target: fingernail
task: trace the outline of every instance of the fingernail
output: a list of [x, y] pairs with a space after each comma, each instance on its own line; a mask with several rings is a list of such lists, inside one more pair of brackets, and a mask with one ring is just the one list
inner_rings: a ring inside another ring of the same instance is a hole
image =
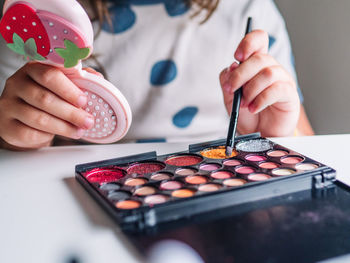
[[232, 63], [229, 69], [230, 72], [234, 71], [238, 66], [238, 64], [239, 63], [236, 62]]
[[229, 93], [231, 89], [231, 85], [227, 82], [225, 83], [224, 83], [223, 87], [224, 91], [228, 93], [228, 91]]
[[90, 116], [89, 116], [85, 118], [85, 122], [84, 124], [85, 128], [89, 129], [93, 127], [94, 123], [94, 118]]
[[235, 57], [237, 60], [242, 62], [243, 58], [243, 54], [242, 51], [238, 50], [237, 50], [235, 54]]
[[77, 102], [79, 107], [84, 107], [87, 103], [87, 97], [84, 95], [82, 95], [78, 97], [78, 101]]
[[78, 140], [79, 139], [84, 135], [85, 131], [84, 129], [78, 129], [75, 136]]

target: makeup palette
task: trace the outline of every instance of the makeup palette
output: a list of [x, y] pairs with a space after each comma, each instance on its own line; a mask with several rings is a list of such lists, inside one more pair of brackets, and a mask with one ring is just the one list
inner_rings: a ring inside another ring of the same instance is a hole
[[139, 230], [162, 223], [189, 217], [198, 214], [258, 200], [310, 189], [321, 189], [331, 187], [335, 179], [335, 170], [292, 150], [275, 143], [256, 134], [237, 137], [234, 151], [230, 157], [225, 157], [225, 140], [221, 140], [190, 145], [187, 151], [180, 152], [157, 156], [156, 152], [151, 152], [91, 163], [76, 165], [76, 178], [111, 215], [124, 229]]

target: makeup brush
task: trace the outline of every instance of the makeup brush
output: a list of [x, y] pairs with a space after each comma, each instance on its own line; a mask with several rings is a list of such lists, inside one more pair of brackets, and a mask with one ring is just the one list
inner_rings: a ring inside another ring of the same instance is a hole
[[[238, 119], [241, 100], [242, 94], [242, 87], [239, 88], [239, 89], [234, 92], [234, 97], [232, 105], [232, 110], [230, 118], [230, 122], [228, 132], [225, 149], [225, 153], [227, 157], [231, 157], [233, 149], [235, 140], [235, 136]], [[252, 18], [248, 16], [245, 34], [246, 36], [250, 31], [251, 33], [252, 25]]]

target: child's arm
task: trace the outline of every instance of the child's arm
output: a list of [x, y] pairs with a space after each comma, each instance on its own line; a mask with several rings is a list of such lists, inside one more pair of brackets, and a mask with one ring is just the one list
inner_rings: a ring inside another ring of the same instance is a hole
[[220, 75], [220, 81], [224, 97], [224, 102], [228, 112], [230, 114], [234, 91], [243, 85], [243, 94], [238, 124], [237, 129], [239, 133], [243, 134], [260, 131], [263, 136], [292, 136], [297, 126], [300, 109], [300, 103], [294, 79], [274, 58], [267, 53], [268, 49], [268, 36], [265, 31], [255, 30], [246, 36], [241, 42], [236, 50], [235, 57], [242, 64], [233, 63], [230, 68], [224, 70]]
[[50, 145], [53, 138], [56, 134], [75, 139], [81, 138], [86, 129], [92, 128], [94, 122], [93, 117], [82, 109], [87, 103], [86, 95], [77, 87], [59, 70], [53, 67], [34, 62], [29, 62], [15, 73], [11, 77], [7, 79], [3, 92], [0, 98], [0, 136], [3, 141], [1, 148], [15, 148], [19, 149], [38, 148]]

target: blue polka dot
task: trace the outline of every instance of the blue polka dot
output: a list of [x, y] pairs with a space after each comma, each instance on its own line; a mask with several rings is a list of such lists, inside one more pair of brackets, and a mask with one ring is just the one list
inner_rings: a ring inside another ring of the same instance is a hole
[[166, 139], [164, 138], [156, 138], [152, 139], [140, 139], [135, 142], [139, 143], [162, 143], [166, 142]]
[[270, 35], [269, 36], [269, 49], [273, 46], [276, 41], [276, 38]]
[[177, 74], [177, 69], [175, 63], [171, 60], [164, 60], [158, 62], [152, 67], [150, 80], [151, 84], [156, 85], [163, 85], [168, 83], [175, 79], [175, 78]]
[[109, 9], [110, 15], [111, 13], [112, 26], [106, 21], [105, 20], [102, 26], [102, 30], [106, 31], [107, 32], [116, 34], [121, 33], [127, 30], [133, 26], [136, 20], [136, 16], [135, 14], [128, 5], [114, 5]]
[[185, 13], [189, 10], [189, 5], [186, 1], [182, 0], [172, 0], [165, 3], [165, 8], [169, 16], [176, 16], [181, 15]]
[[176, 127], [181, 128], [185, 128], [189, 126], [194, 118], [198, 112], [198, 107], [190, 106], [184, 108], [175, 114], [173, 118], [173, 123]]

